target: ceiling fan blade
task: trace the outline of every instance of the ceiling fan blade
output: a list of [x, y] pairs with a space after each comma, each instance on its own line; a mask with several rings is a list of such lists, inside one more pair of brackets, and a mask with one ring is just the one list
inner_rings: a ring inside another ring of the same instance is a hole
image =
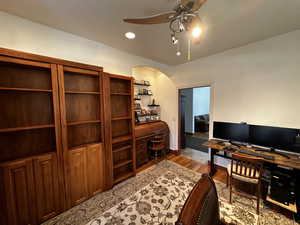
[[192, 12], [198, 11], [207, 0], [195, 0], [192, 8], [191, 9]]
[[164, 13], [155, 15], [148, 17], [141, 18], [129, 19], [123, 19], [124, 22], [138, 24], [158, 24], [167, 23], [169, 22], [175, 17], [176, 13], [177, 12], [166, 12], [168, 13]]

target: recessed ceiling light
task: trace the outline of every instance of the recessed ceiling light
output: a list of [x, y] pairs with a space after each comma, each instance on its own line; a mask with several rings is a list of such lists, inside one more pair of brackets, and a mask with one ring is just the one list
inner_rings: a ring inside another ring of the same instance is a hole
[[136, 34], [132, 32], [128, 32], [126, 33], [125, 34], [126, 38], [130, 39], [134, 39], [136, 35], [134, 35]]
[[181, 54], [180, 50], [179, 52], [178, 50], [176, 53], [177, 56], [180, 56]]

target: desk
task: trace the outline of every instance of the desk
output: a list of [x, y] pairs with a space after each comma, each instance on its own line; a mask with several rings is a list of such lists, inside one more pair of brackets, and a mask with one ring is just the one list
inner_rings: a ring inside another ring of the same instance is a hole
[[[245, 146], [238, 147], [236, 146], [229, 146], [237, 150], [242, 149], [255, 152], [257, 153], [261, 153], [265, 155], [269, 155], [274, 156], [274, 160], [271, 160], [262, 158], [263, 161], [269, 163], [286, 167], [294, 169], [300, 170], [300, 159], [296, 156], [295, 155], [286, 153], [290, 158], [291, 159], [288, 159], [282, 156], [275, 154], [271, 152], [262, 152], [256, 151], [260, 149], [259, 148], [253, 147], [249, 148]], [[217, 140], [212, 139], [202, 144], [205, 146], [209, 148], [211, 148], [210, 163], [210, 176], [213, 176], [216, 171], [214, 163], [214, 156], [217, 156], [230, 159], [232, 158], [227, 154], [233, 152], [224, 148], [227, 146], [221, 145], [221, 142]], [[224, 155], [218, 154], [220, 152], [224, 152]]]
[[[274, 156], [274, 160], [267, 159], [263, 158], [260, 159], [266, 163], [287, 167], [296, 170], [300, 170], [300, 159], [296, 156], [295, 155], [286, 153], [290, 158], [291, 159], [287, 159], [287, 158], [277, 154], [275, 154], [271, 152], [262, 152], [256, 151], [260, 149], [259, 148], [253, 147], [249, 148], [245, 146], [240, 146], [240, 147], [232, 145], [228, 147], [238, 150], [241, 149], [258, 153], [262, 153], [261, 154]], [[215, 156], [224, 157], [222, 158], [233, 159], [227, 154], [229, 153], [233, 153], [233, 151], [228, 150], [227, 151], [226, 146], [222, 145], [222, 141], [212, 139], [202, 144], [205, 146], [211, 149], [210, 162], [210, 176], [214, 175], [216, 171], [216, 166], [215, 168], [214, 160]], [[296, 213], [297, 211], [296, 204], [290, 204], [290, 206], [286, 206], [276, 201], [271, 199], [267, 196], [266, 200], [274, 204], [278, 205], [291, 211]], [[223, 154], [225, 155], [218, 154], [221, 152], [225, 153]], [[243, 153], [238, 153], [241, 154]]]
[[169, 147], [169, 130], [168, 126], [165, 122], [161, 121], [157, 121], [155, 122], [140, 124], [135, 126], [135, 131], [136, 153], [136, 167], [138, 168], [147, 162], [148, 162], [149, 158], [148, 153], [148, 143], [154, 136], [159, 135], [164, 136], [164, 140], [165, 142], [164, 144], [167, 151], [168, 151]]

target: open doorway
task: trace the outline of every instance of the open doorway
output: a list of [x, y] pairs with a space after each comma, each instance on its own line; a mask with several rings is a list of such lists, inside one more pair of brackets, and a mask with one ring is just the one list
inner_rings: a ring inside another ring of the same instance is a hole
[[208, 148], [201, 145], [209, 139], [209, 132], [210, 110], [210, 103], [211, 87], [207, 86], [205, 87], [198, 87], [182, 89], [179, 90], [179, 127], [180, 131], [179, 140], [179, 146], [182, 154], [191, 158], [198, 161], [207, 162], [208, 158]]

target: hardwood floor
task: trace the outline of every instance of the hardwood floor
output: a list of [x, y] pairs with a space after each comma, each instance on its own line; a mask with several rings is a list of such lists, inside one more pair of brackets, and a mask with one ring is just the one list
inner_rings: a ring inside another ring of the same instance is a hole
[[[208, 164], [205, 164], [200, 162], [186, 157], [186, 156], [181, 155], [177, 155], [170, 153], [172, 154], [168, 154], [167, 159], [180, 165], [187, 168], [200, 173], [202, 174], [205, 173], [209, 173], [210, 168]], [[217, 170], [216, 174], [212, 177], [215, 179], [221, 182], [226, 183], [226, 169], [224, 168], [219, 167]], [[145, 164], [136, 171], [139, 172], [140, 172], [150, 167], [156, 163], [154, 160], [152, 160]]]

